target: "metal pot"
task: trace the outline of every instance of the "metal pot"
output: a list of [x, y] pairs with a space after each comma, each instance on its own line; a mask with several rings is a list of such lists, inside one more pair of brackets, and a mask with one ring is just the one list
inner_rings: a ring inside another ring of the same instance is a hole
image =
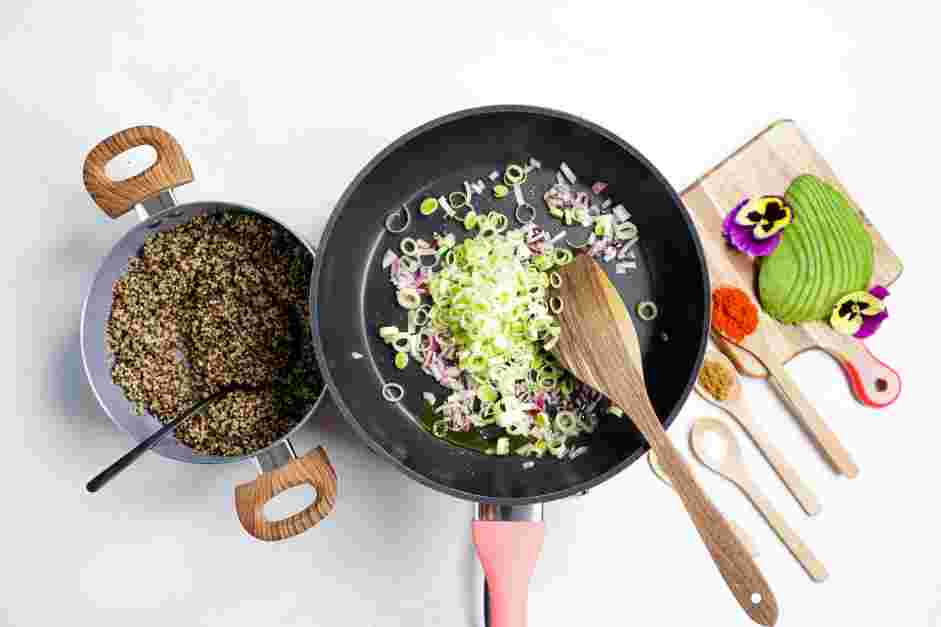
[[[194, 202], [178, 205], [171, 190], [193, 180], [192, 169], [179, 144], [166, 132], [153, 126], [141, 126], [124, 130], [106, 139], [93, 148], [86, 158], [83, 173], [86, 188], [97, 205], [110, 217], [117, 218], [135, 207], [141, 222], [115, 244], [98, 269], [83, 305], [81, 328], [81, 347], [84, 366], [89, 382], [101, 406], [115, 424], [139, 442], [163, 425], [150, 414], [136, 415], [121, 388], [112, 382], [105, 333], [111, 310], [113, 284], [126, 271], [128, 260], [138, 254], [148, 237], [157, 232], [169, 230], [196, 217], [231, 210], [258, 215], [290, 232], [314, 254], [315, 250], [304, 238], [270, 215], [253, 208], [230, 202]], [[261, 540], [278, 540], [297, 535], [314, 526], [332, 511], [336, 495], [336, 474], [323, 447], [319, 447], [298, 458], [289, 438], [314, 416], [335, 409], [326, 390], [315, 404], [290, 432], [264, 449], [242, 456], [215, 456], [199, 454], [173, 437], [167, 437], [152, 450], [168, 459], [197, 464], [233, 463], [253, 459], [260, 474], [255, 480], [235, 487], [235, 505], [241, 524], [248, 533]], [[263, 505], [281, 491], [304, 483], [311, 485], [317, 492], [316, 500], [305, 509], [283, 520], [269, 522], [263, 514]], [[157, 155], [155, 163], [142, 173], [122, 181], [113, 181], [105, 173], [105, 165], [123, 152], [140, 145], [152, 145]]]

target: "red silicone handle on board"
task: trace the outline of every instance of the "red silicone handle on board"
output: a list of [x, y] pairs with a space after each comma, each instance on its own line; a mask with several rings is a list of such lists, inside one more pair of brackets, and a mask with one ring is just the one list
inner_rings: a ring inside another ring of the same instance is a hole
[[869, 406], [879, 408], [886, 407], [895, 401], [900, 395], [902, 383], [900, 376], [897, 372], [874, 356], [862, 342], [857, 342], [858, 348], [850, 352], [828, 350], [841, 364], [846, 373], [855, 395], [863, 403]]
[[529, 521], [473, 521], [472, 526], [474, 543], [485, 573], [490, 597], [490, 627], [525, 627], [527, 623], [528, 585], [543, 544], [545, 532], [544, 523]]

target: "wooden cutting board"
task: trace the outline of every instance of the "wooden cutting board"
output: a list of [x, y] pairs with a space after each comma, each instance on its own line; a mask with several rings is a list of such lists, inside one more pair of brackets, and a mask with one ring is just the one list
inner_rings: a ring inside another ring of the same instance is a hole
[[[793, 121], [781, 120], [772, 124], [684, 190], [681, 196], [692, 217], [703, 243], [712, 285], [733, 284], [746, 291], [758, 302], [756, 291], [757, 266], [753, 260], [727, 246], [722, 235], [722, 220], [743, 196], [783, 195], [791, 180], [801, 174], [810, 173], [832, 184], [842, 192], [859, 212], [873, 240], [875, 251], [873, 284], [890, 285], [899, 277], [903, 269], [902, 262], [867, 218], [825, 161], [808, 141]], [[783, 364], [810, 348], [819, 348], [833, 356], [844, 368], [856, 398], [862, 403], [875, 407], [884, 407], [895, 401], [901, 391], [901, 381], [898, 374], [871, 354], [862, 341], [836, 332], [825, 322], [811, 322], [798, 325], [772, 324], [762, 333]], [[766, 378], [767, 370], [748, 353], [713, 334], [713, 340], [733, 361], [743, 374]], [[891, 311], [891, 296], [888, 302]]]

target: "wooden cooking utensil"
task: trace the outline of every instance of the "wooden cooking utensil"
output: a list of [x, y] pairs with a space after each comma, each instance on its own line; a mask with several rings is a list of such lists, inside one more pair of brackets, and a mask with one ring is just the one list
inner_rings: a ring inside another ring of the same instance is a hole
[[[730, 251], [722, 235], [722, 219], [743, 197], [766, 194], [783, 195], [792, 180], [800, 174], [813, 174], [838, 188], [857, 210], [872, 238], [875, 250], [873, 284], [889, 286], [901, 275], [903, 263], [862, 211], [827, 163], [792, 120], [781, 120], [772, 124], [680, 193], [702, 242], [712, 285], [732, 284], [745, 291], [757, 302], [755, 289], [758, 266], [750, 257]], [[853, 392], [860, 402], [873, 407], [885, 407], [896, 400], [901, 391], [901, 380], [898, 373], [871, 354], [861, 340], [838, 333], [824, 322], [807, 322], [797, 325], [787, 325], [773, 322], [761, 331], [779, 363], [784, 364], [802, 352], [814, 348], [821, 349], [835, 358], [845, 370]], [[759, 377], [768, 376], [764, 366], [748, 353], [732, 345], [713, 332], [713, 338], [721, 351], [728, 353], [742, 374]]]
[[706, 361], [718, 362], [726, 367], [733, 377], [733, 381], [728, 397], [724, 400], [719, 400], [703, 387], [698, 378], [694, 385], [695, 390], [706, 401], [724, 410], [736, 419], [755, 444], [758, 449], [773, 468], [779, 477], [807, 514], [812, 516], [821, 512], [821, 505], [812, 491], [807, 487], [781, 453], [769, 440], [766, 433], [756, 423], [745, 400], [739, 378], [732, 362], [724, 355], [714, 350], [708, 350], [705, 357]]
[[[691, 431], [691, 447], [695, 455], [705, 465], [720, 475], [735, 483], [751, 501], [785, 545], [814, 581], [820, 582], [827, 579], [828, 573], [823, 565], [790, 527], [751, 480], [742, 460], [741, 451], [731, 429], [725, 423], [713, 418], [700, 418], [694, 424]], [[712, 451], [707, 440], [709, 436], [716, 436], [725, 445], [723, 454]]]
[[580, 253], [574, 261], [560, 268], [561, 286], [552, 293], [563, 301], [557, 317], [562, 331], [555, 349], [562, 364], [583, 382], [607, 396], [626, 413], [654, 450], [725, 581], [740, 605], [756, 623], [773, 626], [778, 616], [777, 602], [761, 572], [726, 520], [698, 485], [689, 466], [667, 436], [647, 394], [638, 339], [628, 311], [603, 269], [589, 256]]
[[855, 478], [858, 474], [859, 470], [849, 453], [816, 410], [801, 392], [768, 344], [763, 329], [774, 322], [759, 307], [759, 320], [757, 329], [739, 342], [725, 336], [726, 341], [746, 350], [761, 362], [769, 372], [768, 380], [784, 399], [794, 415], [801, 421], [802, 425], [815, 441], [818, 447], [836, 470], [850, 478]]
[[[754, 558], [758, 556], [758, 551], [756, 546], [747, 533], [746, 533], [734, 520], [726, 519], [733, 531], [748, 551], [750, 555]], [[673, 488], [672, 482], [660, 465], [657, 457], [654, 451], [650, 450], [647, 454], [648, 463], [655, 475], [664, 483], [671, 488]]]

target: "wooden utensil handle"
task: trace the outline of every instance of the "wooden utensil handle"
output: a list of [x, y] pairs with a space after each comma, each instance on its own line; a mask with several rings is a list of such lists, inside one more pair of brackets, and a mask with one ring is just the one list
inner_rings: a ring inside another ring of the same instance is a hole
[[768, 372], [760, 360], [746, 350], [729, 341], [720, 333], [712, 328], [710, 336], [717, 348], [732, 361], [739, 373], [745, 376], [757, 378], [768, 378]]
[[900, 395], [902, 383], [900, 376], [897, 372], [874, 356], [861, 341], [853, 340], [837, 346], [821, 344], [822, 348], [837, 360], [844, 369], [856, 398], [862, 403], [872, 407], [883, 408], [893, 403]]
[[[632, 420], [653, 448], [663, 469], [669, 477], [721, 574], [740, 605], [755, 622], [765, 625], [772, 625], [776, 622], [778, 613], [777, 602], [766, 581], [744, 545], [727, 522], [696, 481], [689, 466], [667, 436], [651, 406], [644, 413], [631, 416]], [[621, 400], [614, 398], [622, 406], [636, 406], [627, 398]]]
[[[235, 504], [239, 519], [246, 532], [258, 539], [268, 541], [281, 540], [295, 536], [315, 526], [334, 509], [337, 489], [336, 473], [323, 447], [318, 447], [305, 455], [292, 460], [279, 468], [261, 474], [253, 481], [237, 486], [235, 493]], [[316, 490], [316, 500], [305, 509], [283, 520], [269, 521], [264, 515], [263, 506], [276, 495], [285, 490], [306, 483]]]
[[[758, 549], [748, 534], [733, 519], [726, 519], [733, 531], [753, 558], [758, 556]], [[663, 472], [657, 464], [655, 451], [648, 451], [648, 461], [655, 475], [664, 483], [672, 489], [673, 487], [669, 479]]]
[[[826, 329], [823, 323], [805, 323], [806, 327], [811, 328], [818, 347], [836, 359], [845, 372], [853, 394], [859, 402], [870, 407], [883, 408], [895, 402], [900, 395], [902, 383], [899, 373], [876, 357], [861, 340]], [[733, 362], [740, 374], [752, 377], [765, 378], [769, 376], [767, 369], [751, 353], [731, 343], [713, 330], [712, 338], [721, 351]]]
[[811, 516], [818, 514], [821, 510], [821, 506], [815, 495], [805, 483], [801, 480], [796, 471], [777, 448], [770, 441], [766, 433], [758, 425], [751, 414], [750, 410], [742, 403], [737, 403], [734, 408], [736, 417], [762, 454], [773, 468], [779, 477], [807, 514]]
[[850, 478], [854, 478], [858, 475], [859, 469], [848, 452], [814, 407], [800, 391], [796, 384], [783, 367], [779, 364], [772, 360], [767, 360], [766, 364], [770, 373], [769, 381], [777, 390], [792, 408], [796, 417], [800, 419], [804, 427], [813, 438], [828, 460], [836, 470]]
[[[163, 191], [191, 182], [193, 178], [192, 169], [179, 143], [166, 131], [154, 126], [139, 126], [123, 130], [107, 138], [93, 148], [86, 157], [83, 169], [84, 184], [95, 203], [108, 215], [113, 218], [119, 217], [131, 209], [134, 205]], [[122, 181], [113, 181], [105, 172], [106, 163], [135, 146], [150, 145], [156, 150], [156, 161], [143, 172]]]
[[738, 478], [739, 485], [777, 535], [814, 581], [821, 582], [827, 580], [828, 572], [823, 564], [817, 559], [813, 553], [773, 507], [760, 490], [752, 483], [742, 478]]

